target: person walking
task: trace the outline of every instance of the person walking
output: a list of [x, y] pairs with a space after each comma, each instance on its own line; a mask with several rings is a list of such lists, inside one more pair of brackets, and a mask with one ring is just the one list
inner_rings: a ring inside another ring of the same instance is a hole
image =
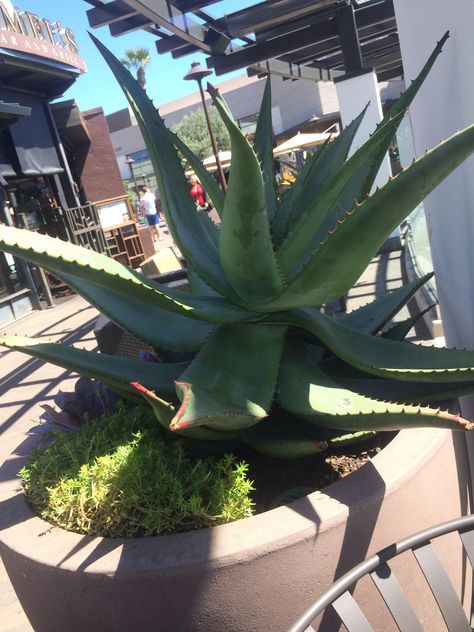
[[191, 175], [188, 179], [190, 189], [190, 193], [196, 206], [197, 210], [209, 210], [209, 205], [206, 198], [206, 195], [203, 188], [195, 176]]
[[149, 226], [152, 227], [154, 232], [153, 241], [159, 240], [163, 240], [159, 226], [159, 215], [156, 206], [154, 193], [153, 195], [147, 186], [142, 186], [140, 190], [141, 194], [139, 203], [142, 210], [145, 213]]

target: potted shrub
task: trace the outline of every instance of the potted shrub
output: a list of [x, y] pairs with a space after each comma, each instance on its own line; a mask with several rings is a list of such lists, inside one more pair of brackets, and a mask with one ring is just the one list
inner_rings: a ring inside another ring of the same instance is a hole
[[[18, 594], [36, 630], [219, 630], [284, 629], [311, 599], [314, 582], [328, 584], [336, 571], [365, 555], [367, 545], [380, 546], [382, 538], [399, 539], [392, 512], [407, 512], [408, 496], [400, 481], [406, 478], [413, 494], [423, 497], [414, 516], [406, 516], [404, 527], [413, 532], [427, 516], [440, 520], [460, 506], [459, 478], [448, 468], [434, 490], [424, 491], [427, 479], [436, 471], [461, 444], [446, 431], [472, 429], [473, 423], [426, 403], [473, 390], [474, 352], [411, 345], [403, 340], [414, 319], [383, 331], [395, 313], [403, 307], [426, 278], [395, 291], [358, 310], [334, 320], [321, 312], [320, 306], [343, 295], [352, 286], [389, 234], [434, 187], [474, 151], [474, 125], [432, 149], [371, 195], [367, 195], [400, 121], [448, 36], [443, 37], [417, 79], [391, 109], [369, 140], [347, 160], [347, 154], [364, 112], [336, 138], [308, 160], [300, 176], [281, 201], [276, 198], [273, 170], [269, 82], [266, 87], [253, 148], [239, 129], [219, 92], [208, 87], [232, 140], [232, 167], [226, 196], [189, 149], [166, 127], [150, 100], [124, 68], [97, 40], [98, 46], [129, 99], [153, 160], [168, 226], [189, 267], [191, 293], [162, 286], [102, 255], [50, 238], [9, 227], [0, 226], [0, 249], [40, 264], [77, 291], [110, 318], [158, 351], [163, 359], [176, 351], [192, 354], [187, 361], [150, 363], [108, 356], [21, 337], [1, 336], [0, 343], [96, 378], [127, 398], [143, 397], [153, 408], [158, 423], [183, 441], [202, 447], [212, 444], [222, 449], [244, 445], [270, 456], [290, 459], [319, 452], [331, 441], [352, 440], [365, 431], [428, 427], [392, 441], [379, 465], [365, 468], [343, 481], [285, 507], [227, 525], [183, 534], [129, 540], [94, 538], [51, 528], [31, 512], [22, 495], [5, 485], [10, 511], [4, 515], [0, 549]], [[219, 230], [205, 214], [196, 213], [181, 165], [180, 153], [191, 163], [222, 219]], [[440, 492], [447, 496], [436, 515], [428, 499]], [[392, 460], [400, 450], [402, 463]]]

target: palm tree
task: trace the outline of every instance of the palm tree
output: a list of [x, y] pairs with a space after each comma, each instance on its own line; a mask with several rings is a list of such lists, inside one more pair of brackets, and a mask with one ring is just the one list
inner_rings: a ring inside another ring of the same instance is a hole
[[150, 49], [138, 47], [134, 49], [128, 49], [124, 52], [125, 57], [121, 59], [121, 62], [127, 69], [136, 71], [137, 76], [137, 80], [142, 89], [146, 90], [146, 83], [145, 68], [151, 60]]

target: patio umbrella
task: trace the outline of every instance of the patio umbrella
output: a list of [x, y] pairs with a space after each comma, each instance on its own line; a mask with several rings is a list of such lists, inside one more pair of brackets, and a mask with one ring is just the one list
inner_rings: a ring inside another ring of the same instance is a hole
[[[306, 147], [315, 146], [321, 144], [333, 136], [337, 135], [337, 133], [332, 134], [328, 133], [299, 133], [278, 146], [273, 150], [274, 156], [280, 156]], [[220, 151], [219, 154], [220, 161], [223, 168], [229, 167], [231, 162], [231, 151]], [[209, 171], [216, 171], [216, 163], [215, 156], [212, 155], [203, 160], [203, 163]]]
[[328, 133], [299, 133], [277, 146], [273, 152], [275, 156], [278, 156], [302, 149], [307, 147], [314, 146], [324, 143], [328, 139], [338, 134], [336, 133], [332, 134]]
[[[231, 151], [219, 151], [219, 157], [222, 167], [225, 168], [229, 166], [231, 161]], [[215, 156], [213, 154], [207, 158], [203, 160], [203, 164], [207, 169], [209, 171], [214, 171], [217, 169]]]

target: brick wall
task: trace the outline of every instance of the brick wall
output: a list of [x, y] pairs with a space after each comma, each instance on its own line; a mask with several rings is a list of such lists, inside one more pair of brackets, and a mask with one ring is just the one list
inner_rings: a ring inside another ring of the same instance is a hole
[[96, 108], [82, 113], [86, 123], [91, 142], [78, 147], [76, 154], [76, 165], [87, 200], [92, 203], [120, 196], [125, 193], [122, 181], [105, 116], [102, 108]]

